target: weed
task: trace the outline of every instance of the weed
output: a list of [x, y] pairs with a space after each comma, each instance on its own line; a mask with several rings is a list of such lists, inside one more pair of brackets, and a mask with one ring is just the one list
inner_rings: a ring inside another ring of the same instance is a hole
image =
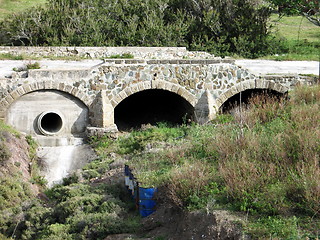
[[1, 53], [0, 56], [0, 60], [23, 60], [25, 59], [23, 55], [18, 55], [7, 53]]
[[124, 54], [119, 55], [121, 54], [112, 55], [106, 58], [111, 59], [133, 59], [134, 57], [135, 56], [129, 53], [122, 53]]
[[33, 62], [35, 63], [29, 62], [30, 63], [26, 64], [26, 68], [29, 70], [30, 69], [40, 69], [41, 67], [40, 68], [40, 63], [38, 62]]
[[254, 236], [258, 239], [266, 238], [275, 239], [273, 238], [280, 239], [300, 239], [300, 232], [298, 226], [298, 220], [296, 217], [286, 218], [272, 217], [270, 216], [266, 218], [261, 218], [256, 221], [253, 222], [246, 227], [246, 231], [250, 234]]

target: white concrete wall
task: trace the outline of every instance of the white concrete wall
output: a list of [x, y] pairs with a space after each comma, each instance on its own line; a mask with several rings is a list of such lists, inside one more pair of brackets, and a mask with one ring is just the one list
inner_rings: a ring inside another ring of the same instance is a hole
[[47, 111], [51, 111], [59, 113], [63, 121], [63, 127], [57, 135], [60, 136], [75, 136], [80, 135], [85, 132], [86, 127], [88, 124], [88, 109], [81, 101], [68, 94], [53, 90], [44, 90], [42, 91], [35, 91], [22, 96], [13, 103], [8, 110], [7, 115], [7, 122], [21, 132], [35, 136], [40, 135], [38, 136], [44, 135], [38, 130], [37, 121], [40, 114]]

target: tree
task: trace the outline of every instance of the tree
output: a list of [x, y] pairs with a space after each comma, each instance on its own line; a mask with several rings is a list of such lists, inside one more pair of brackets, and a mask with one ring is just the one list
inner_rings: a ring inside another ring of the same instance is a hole
[[320, 0], [268, 0], [277, 7], [278, 7], [279, 14], [301, 14], [305, 16], [309, 21], [318, 26], [320, 26]]

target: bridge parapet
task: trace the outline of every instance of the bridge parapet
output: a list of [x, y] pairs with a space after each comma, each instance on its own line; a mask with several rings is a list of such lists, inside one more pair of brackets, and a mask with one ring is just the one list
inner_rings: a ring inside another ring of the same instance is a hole
[[183, 59], [106, 59], [103, 63], [91, 68], [85, 69], [61, 70], [49, 70], [41, 69], [29, 71], [1, 81], [0, 90], [1, 99], [0, 104], [0, 118], [6, 119], [8, 110], [19, 98], [32, 92], [47, 90], [61, 92], [76, 98], [88, 108], [88, 125], [95, 128], [116, 129], [114, 118], [114, 110], [121, 102], [130, 96], [148, 90], [157, 89], [167, 91], [178, 95], [193, 107], [196, 121], [203, 123], [213, 119], [219, 108], [231, 97], [246, 90], [267, 89], [282, 93], [286, 92], [296, 84], [302, 82], [312, 83], [307, 77], [295, 76], [256, 76], [246, 69], [238, 66], [230, 59]]

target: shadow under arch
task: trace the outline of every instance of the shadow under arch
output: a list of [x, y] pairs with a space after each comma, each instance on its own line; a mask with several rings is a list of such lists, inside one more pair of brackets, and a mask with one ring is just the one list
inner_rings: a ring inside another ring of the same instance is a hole
[[193, 120], [194, 116], [194, 107], [184, 98], [177, 94], [167, 90], [157, 89], [149, 89], [140, 91], [129, 96], [120, 102], [115, 108], [114, 117], [115, 115], [115, 123], [120, 131], [124, 131], [136, 128], [140, 128], [145, 124], [149, 124], [154, 125], [160, 122], [166, 122], [173, 125], [178, 125]]
[[289, 89], [281, 84], [270, 81], [262, 80], [257, 81], [258, 80], [245, 81], [238, 84], [234, 86], [219, 96], [216, 100], [217, 104], [215, 108], [222, 112], [230, 107], [235, 103], [240, 102], [240, 94], [241, 92], [241, 102], [246, 103], [252, 95], [259, 94], [266, 94], [266, 95], [270, 94], [271, 96], [278, 97], [287, 96], [288, 91]]

